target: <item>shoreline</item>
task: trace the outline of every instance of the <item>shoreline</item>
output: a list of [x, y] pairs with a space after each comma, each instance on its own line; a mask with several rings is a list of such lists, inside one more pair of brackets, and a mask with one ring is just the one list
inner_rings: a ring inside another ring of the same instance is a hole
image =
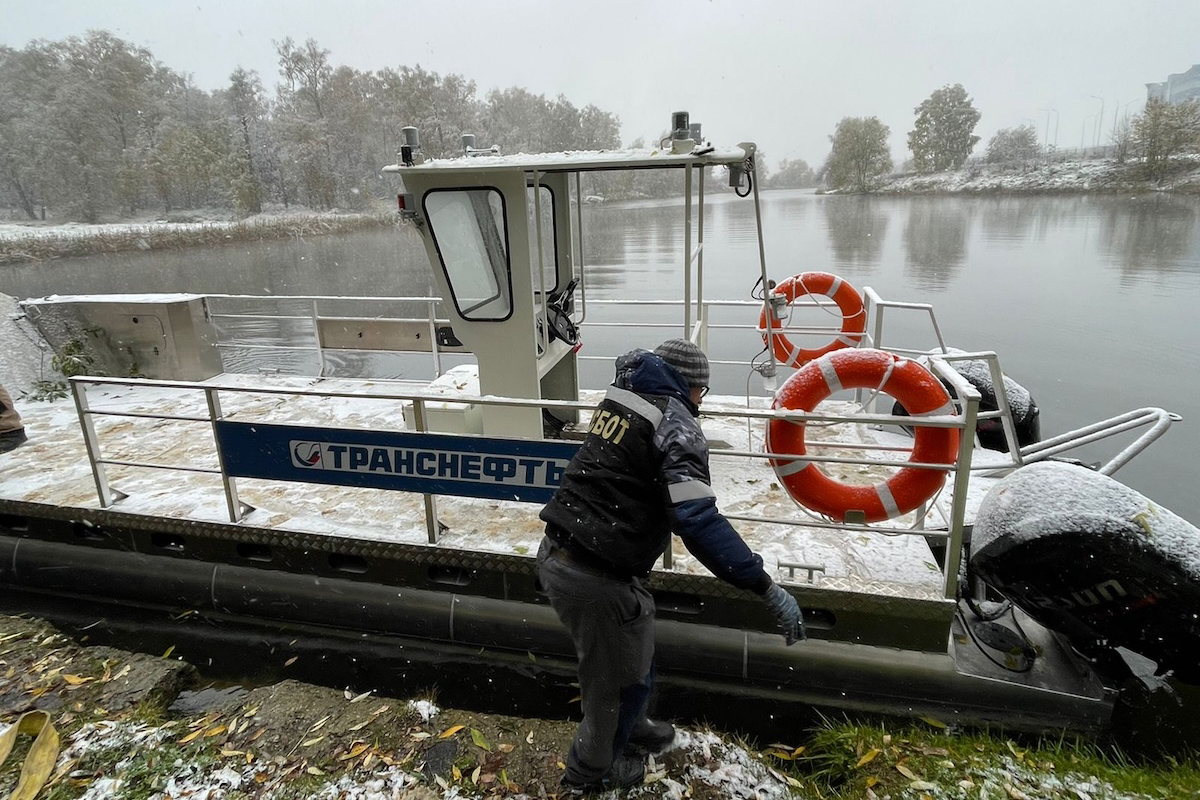
[[0, 224], [0, 266], [39, 262], [59, 258], [228, 244], [247, 241], [277, 240], [295, 237], [318, 236], [392, 227], [397, 224], [397, 215], [389, 210], [349, 213], [295, 211], [284, 214], [266, 213], [238, 220], [169, 221], [161, 220], [88, 224], [79, 223], [49, 224], [34, 222], [27, 224]]
[[1128, 162], [1123, 164], [1109, 159], [1100, 159], [1046, 163], [1032, 162], [1016, 165], [970, 164], [958, 170], [932, 174], [907, 174], [883, 178], [879, 185], [867, 192], [827, 191], [826, 194], [844, 194], [896, 196], [932, 195], [1007, 196], [1026, 197], [1044, 195], [1053, 196], [1093, 194], [1173, 195], [1190, 196], [1200, 194], [1200, 159], [1188, 158], [1174, 162], [1169, 173], [1160, 179], [1142, 177], [1142, 164]]
[[[397, 215], [381, 199], [371, 210], [351, 213], [296, 210], [280, 213], [272, 211], [240, 219], [222, 219], [223, 212], [181, 211], [155, 219], [94, 223], [52, 223], [24, 220], [0, 221], [0, 266], [33, 263], [54, 259], [172, 248], [176, 249], [306, 236], [318, 236], [392, 227], [399, 223]], [[909, 174], [886, 178], [870, 192], [812, 189], [818, 195], [1025, 197], [1077, 195], [1200, 196], [1200, 157], [1178, 160], [1169, 175], [1157, 180], [1140, 177], [1141, 165], [1104, 159], [996, 166], [978, 163], [955, 171], [932, 174]]]

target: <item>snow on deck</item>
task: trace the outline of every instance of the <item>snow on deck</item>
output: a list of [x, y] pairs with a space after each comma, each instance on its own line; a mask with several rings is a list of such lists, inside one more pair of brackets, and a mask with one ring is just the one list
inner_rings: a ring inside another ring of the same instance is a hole
[[[761, 554], [776, 579], [787, 583], [787, 571], [776, 567], [781, 560], [825, 565], [826, 572], [816, 582], [849, 590], [940, 597], [942, 577], [923, 537], [826, 530], [773, 523], [735, 522], [753, 550]], [[255, 508], [244, 518], [244, 525], [331, 536], [426, 545], [422, 494], [351, 487], [238, 479], [239, 498]], [[131, 411], [158, 415], [203, 417], [203, 422], [101, 415], [94, 417], [103, 458], [216, 470], [219, 466], [202, 390], [128, 385], [102, 385], [88, 389], [92, 411]], [[19, 402], [29, 437], [28, 444], [0, 457], [0, 498], [70, 507], [100, 507], [75, 407], [69, 399], [55, 402]], [[222, 391], [219, 396], [225, 418], [238, 421], [397, 431], [405, 429], [400, 400]], [[113, 511], [228, 523], [225, 499], [219, 475], [111, 465], [107, 467], [110, 486], [126, 495]], [[536, 504], [438, 496], [438, 517], [444, 526], [440, 546], [533, 556], [543, 531]], [[806, 517], [780, 486], [766, 459], [713, 456], [713, 482], [721, 509], [729, 513], [799, 519]], [[413, 394], [414, 385], [389, 382], [223, 374], [209, 381], [211, 385], [390, 394]], [[701, 421], [709, 439], [731, 450], [761, 450], [761, 425], [748, 433], [745, 420], [707, 417]], [[838, 439], [852, 451], [871, 434], [860, 426], [810, 427], [809, 440]], [[840, 480], [875, 483], [888, 468], [835, 464], [829, 471]], [[706, 570], [674, 538], [674, 571], [704, 574]], [[745, 408], [741, 398], [708, 397], [704, 409]], [[866, 458], [897, 458], [895, 452], [859, 451]], [[599, 402], [601, 392], [586, 392], [582, 401]]]

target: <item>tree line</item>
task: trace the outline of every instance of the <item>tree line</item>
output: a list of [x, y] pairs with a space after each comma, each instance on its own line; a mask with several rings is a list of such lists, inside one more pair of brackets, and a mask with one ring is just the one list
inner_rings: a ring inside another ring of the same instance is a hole
[[[1169, 173], [1177, 156], [1200, 151], [1200, 100], [1174, 105], [1151, 99], [1140, 114], [1117, 122], [1110, 137], [1113, 152], [1120, 164], [1135, 158], [1146, 178], [1158, 179]], [[962, 84], [939, 88], [914, 109], [915, 123], [906, 140], [912, 156], [911, 168], [918, 173], [933, 173], [962, 168], [981, 138], [972, 133], [981, 116]], [[891, 130], [876, 117], [843, 117], [830, 137], [832, 151], [818, 174], [832, 188], [864, 192], [873, 189], [894, 169], [888, 142]], [[995, 164], [1027, 163], [1048, 154], [1038, 143], [1036, 130], [1031, 124], [998, 131], [986, 146], [986, 161]]]
[[330, 63], [329, 52], [310, 39], [301, 45], [288, 38], [276, 43], [280, 80], [270, 92], [256, 72], [235, 68], [226, 87], [210, 92], [198, 89], [189, 77], [161, 64], [148, 49], [137, 47], [103, 30], [59, 41], [34, 41], [21, 50], [0, 46], [0, 203], [32, 219], [51, 217], [94, 222], [104, 216], [211, 207], [253, 215], [269, 204], [325, 209], [366, 209], [372, 198], [391, 194], [396, 188], [378, 173], [381, 166], [395, 161], [403, 125], [419, 128], [424, 152], [438, 158], [458, 153], [462, 133], [475, 133], [481, 145], [502, 142], [506, 153], [618, 148], [620, 125], [617, 116], [589, 104], [580, 108], [561, 95], [552, 99], [516, 87], [490, 90], [481, 97], [475, 82], [457, 74], [441, 75], [419, 67], [399, 66], [364, 72]]

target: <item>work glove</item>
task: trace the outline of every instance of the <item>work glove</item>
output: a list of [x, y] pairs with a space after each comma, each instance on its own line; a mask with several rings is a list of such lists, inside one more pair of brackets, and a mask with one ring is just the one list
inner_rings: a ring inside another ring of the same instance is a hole
[[801, 611], [796, 600], [777, 584], [772, 583], [771, 587], [762, 597], [767, 606], [775, 618], [782, 631], [788, 646], [807, 638], [805, 630]]

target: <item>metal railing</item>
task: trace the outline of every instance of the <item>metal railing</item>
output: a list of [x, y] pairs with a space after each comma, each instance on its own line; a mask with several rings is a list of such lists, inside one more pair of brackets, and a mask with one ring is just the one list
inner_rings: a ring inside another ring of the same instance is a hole
[[[236, 394], [376, 400], [412, 404], [416, 432], [429, 432], [426, 424], [428, 404], [456, 403], [593, 412], [598, 403], [510, 398], [328, 390], [294, 387], [240, 386], [156, 380], [90, 377], [83, 376], [70, 379], [100, 506], [109, 509], [128, 496], [112, 486], [107, 473], [110, 467], [127, 467], [219, 476], [230, 522], [242, 522], [251, 508], [239, 496], [237, 480], [227, 472], [217, 441], [217, 422], [227, 418], [222, 403], [223, 395]], [[168, 420], [204, 425], [211, 429], [218, 465], [216, 469], [189, 464], [176, 464], [106, 456], [95, 422], [98, 417], [117, 417], [155, 421]], [[766, 452], [713, 448], [712, 457], [749, 460], [802, 458], [815, 463], [861, 464], [882, 467], [947, 470], [946, 464], [925, 464], [902, 460], [905, 449], [885, 445], [869, 446], [814, 443], [814, 449], [835, 449], [834, 454]], [[921, 506], [912, 525], [852, 523], [840, 522], [803, 513], [793, 516], [738, 514], [726, 514], [732, 520], [766, 524], [884, 535], [919, 535], [948, 540], [950, 551], [962, 548], [961, 514], [955, 514], [956, 525], [945, 531], [928, 531], [922, 523], [928, 507]], [[172, 389], [198, 392], [204, 399], [204, 413], [178, 414], [95, 407], [88, 402], [88, 389], [92, 386]], [[913, 419], [883, 414], [831, 414], [788, 410], [715, 409], [704, 412], [709, 417], [741, 419], [760, 426], [775, 418], [804, 424], [826, 424], [867, 421], [872, 424], [912, 425]], [[428, 542], [436, 544], [440, 536], [436, 495], [423, 494]], [[963, 428], [973, 418], [968, 414], [921, 417], [921, 426]], [[895, 458], [864, 458], [836, 454], [839, 446], [857, 450], [894, 451]], [[957, 583], [957, 562], [947, 565], [943, 589], [952, 598]], [[960, 463], [949, 468], [964, 475], [970, 470], [970, 446], [960, 452]], [[318, 429], [325, 426], [301, 420], [289, 420], [287, 424]], [[968, 389], [966, 408], [977, 405], [978, 395], [971, 397]], [[952, 501], [954, 508], [965, 508], [965, 495]], [[671, 568], [668, 549], [663, 566]]]
[[[979, 360], [986, 362], [992, 386], [1003, 387], [1004, 378], [995, 352], [943, 352], [922, 356], [934, 373], [953, 389], [956, 413], [920, 418], [919, 426], [953, 428], [960, 430], [958, 454], [954, 465], [914, 463], [905, 459], [906, 448], [876, 443], [810, 442], [807, 454], [713, 448], [713, 457], [748, 460], [800, 458], [818, 464], [845, 464], [889, 468], [937, 469], [951, 472], [951, 491], [932, 498], [912, 513], [910, 524], [846, 522], [807, 514], [777, 516], [732, 513], [725, 515], [736, 521], [878, 535], [919, 535], [947, 542], [941, 582], [944, 597], [955, 597], [963, 546], [967, 495], [972, 476], [996, 477], [1027, 463], [1059, 456], [1077, 447], [1149, 426], [1137, 439], [1099, 468], [1102, 474], [1111, 475], [1162, 435], [1178, 417], [1158, 408], [1139, 409], [1021, 448], [1005, 391], [996, 391], [997, 410], [980, 410], [980, 392], [953, 366], [956, 361]], [[504, 397], [433, 394], [419, 392], [337, 391], [309, 388], [225, 385], [176, 381], [87, 377], [72, 378], [71, 387], [100, 504], [107, 509], [126, 497], [111, 485], [106, 471], [113, 466], [180, 471], [220, 476], [230, 522], [242, 522], [249, 507], [240, 499], [236, 479], [227, 472], [217, 440], [217, 422], [226, 419], [221, 397], [230, 393], [374, 400], [411, 404], [413, 428], [420, 433], [429, 432], [429, 403], [446, 403], [591, 412], [597, 403]], [[94, 421], [104, 416], [204, 424], [211, 428], [218, 467], [212, 468], [107, 457]], [[705, 417], [743, 419], [753, 441], [771, 419], [813, 425], [851, 423], [879, 428], [914, 426], [914, 418], [877, 411], [880, 391], [856, 390], [857, 409], [843, 413], [752, 409], [704, 409]], [[193, 391], [203, 394], [204, 413], [178, 414], [91, 407], [86, 388], [113, 385]], [[886, 309], [901, 309], [926, 313], [941, 351], [946, 349], [930, 305], [885, 301], [868, 287], [864, 295], [872, 324], [863, 342], [881, 348], [884, 343], [883, 317]], [[979, 421], [999, 418], [1008, 444], [1006, 460], [974, 466], [974, 432]], [[426, 303], [427, 317], [410, 320], [427, 323], [432, 330], [438, 323], [434, 298], [355, 298], [359, 301]], [[437, 496], [423, 493], [428, 542], [438, 543]], [[591, 300], [593, 307], [679, 307], [679, 301], [623, 302]], [[707, 319], [710, 308], [761, 309], [757, 301], [704, 301], [700, 318]], [[658, 327], [658, 323], [595, 320], [595, 313], [589, 327]], [[315, 331], [323, 318], [318, 298], [279, 298], [311, 301], [311, 318]], [[755, 324], [708, 323], [709, 327], [760, 333]], [[836, 327], [800, 326], [780, 330], [807, 333], [837, 332]], [[441, 374], [436, 335], [431, 342], [434, 371]], [[928, 529], [926, 518], [933, 512], [945, 523], [937, 530]], [[319, 336], [314, 336], [312, 347], [323, 361], [325, 357]], [[753, 368], [754, 361], [714, 361]], [[261, 319], [271, 315], [252, 312], [239, 318]], [[841, 453], [839, 449], [865, 451], [869, 456]], [[579, 357], [612, 360], [610, 354]], [[669, 548], [663, 564], [671, 567]]]

